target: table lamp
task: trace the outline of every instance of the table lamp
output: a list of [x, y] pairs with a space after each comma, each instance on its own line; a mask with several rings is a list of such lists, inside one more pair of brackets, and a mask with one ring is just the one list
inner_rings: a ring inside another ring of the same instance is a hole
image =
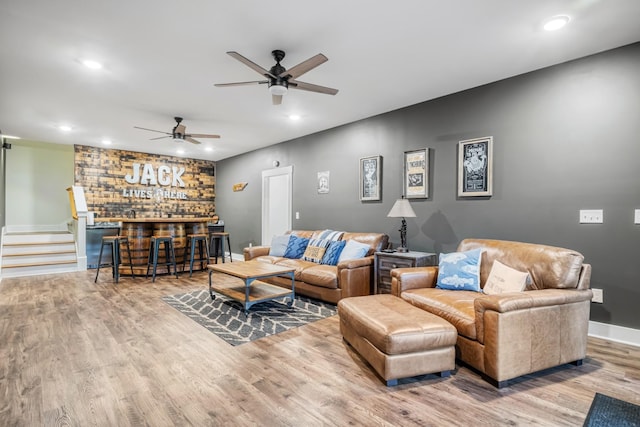
[[417, 217], [411, 206], [408, 200], [403, 197], [401, 199], [397, 199], [387, 216], [388, 217], [398, 218], [398, 217], [402, 218], [402, 224], [400, 230], [401, 242], [401, 246], [397, 248], [397, 252], [408, 252], [409, 250], [406, 243], [406, 217]]

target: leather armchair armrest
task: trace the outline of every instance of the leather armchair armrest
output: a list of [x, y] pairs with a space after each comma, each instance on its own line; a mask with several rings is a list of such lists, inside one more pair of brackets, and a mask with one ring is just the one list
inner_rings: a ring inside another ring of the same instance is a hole
[[245, 247], [243, 251], [244, 255], [244, 261], [248, 261], [257, 257], [267, 255], [269, 254], [270, 246], [255, 246], [251, 247]]
[[483, 343], [484, 341], [484, 315], [486, 311], [494, 311], [498, 313], [505, 313], [534, 308], [547, 307], [552, 307], [586, 301], [590, 301], [592, 296], [592, 291], [589, 289], [585, 290], [565, 289], [545, 289], [541, 290], [533, 290], [524, 292], [500, 294], [496, 295], [485, 295], [474, 300], [476, 329], [478, 340]]
[[438, 267], [431, 266], [427, 267], [418, 267], [398, 268], [391, 270], [392, 281], [391, 288], [391, 294], [400, 297], [401, 293], [409, 289], [424, 288], [432, 288], [436, 286], [436, 282], [438, 271]]

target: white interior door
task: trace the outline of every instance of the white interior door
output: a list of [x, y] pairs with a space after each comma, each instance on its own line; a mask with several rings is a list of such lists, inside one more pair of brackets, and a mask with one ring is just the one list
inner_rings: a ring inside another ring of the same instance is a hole
[[285, 167], [267, 170], [262, 172], [262, 245], [269, 245], [273, 236], [282, 234], [291, 229], [292, 207], [292, 180], [293, 166]]

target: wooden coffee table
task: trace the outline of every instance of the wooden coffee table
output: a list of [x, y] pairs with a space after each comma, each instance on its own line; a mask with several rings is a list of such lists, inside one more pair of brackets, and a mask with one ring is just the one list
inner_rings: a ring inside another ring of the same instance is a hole
[[[288, 303], [289, 308], [293, 303], [295, 294], [294, 268], [286, 267], [255, 261], [247, 261], [222, 264], [208, 264], [209, 274], [209, 289], [211, 300], [216, 299], [213, 290], [243, 304], [245, 315], [248, 315], [248, 311], [251, 306], [258, 303], [288, 296], [292, 299]], [[292, 285], [290, 290], [258, 280], [277, 276], [290, 276]], [[213, 272], [218, 272], [241, 279], [245, 285], [237, 283], [214, 283], [212, 278]]]

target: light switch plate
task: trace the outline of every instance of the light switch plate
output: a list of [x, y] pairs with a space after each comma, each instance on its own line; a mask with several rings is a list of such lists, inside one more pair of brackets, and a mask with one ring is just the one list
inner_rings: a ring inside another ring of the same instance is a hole
[[603, 223], [603, 209], [596, 209], [594, 210], [580, 210], [579, 217], [579, 222], [584, 224], [585, 223]]
[[640, 209], [635, 209], [634, 222], [634, 224], [640, 224]]

